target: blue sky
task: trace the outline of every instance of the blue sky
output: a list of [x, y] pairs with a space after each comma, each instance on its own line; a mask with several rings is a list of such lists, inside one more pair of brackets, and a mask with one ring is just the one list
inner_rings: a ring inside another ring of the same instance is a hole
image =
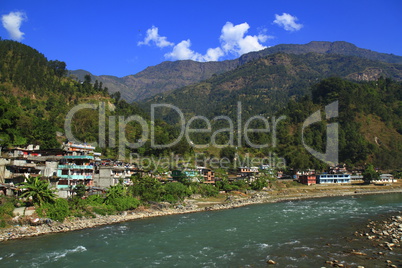
[[2, 20], [0, 32], [1, 39], [13, 39], [33, 47], [43, 54], [50, 60], [58, 60], [66, 62], [68, 70], [85, 69], [96, 75], [108, 75], [123, 76], [137, 73], [149, 66], [155, 65], [167, 60], [190, 59], [201, 61], [233, 59], [244, 53], [279, 44], [303, 44], [312, 41], [347, 41], [363, 48], [402, 56], [402, 0], [365, 1], [359, 0], [321, 1], [275, 1], [221, 1], [217, 0], [157, 1], [152, 0], [144, 1], [88, 1], [0, 0], [0, 16]]

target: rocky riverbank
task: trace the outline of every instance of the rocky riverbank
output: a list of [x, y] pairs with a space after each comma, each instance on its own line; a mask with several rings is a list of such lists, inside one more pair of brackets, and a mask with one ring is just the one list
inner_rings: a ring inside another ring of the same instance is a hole
[[256, 192], [246, 195], [228, 196], [225, 201], [218, 203], [199, 202], [196, 200], [188, 200], [182, 205], [171, 207], [159, 204], [152, 204], [149, 208], [142, 207], [132, 211], [127, 211], [117, 215], [101, 216], [99, 215], [95, 218], [71, 218], [64, 221], [63, 223], [48, 221], [42, 224], [34, 226], [30, 225], [16, 226], [0, 230], [0, 241], [36, 236], [52, 233], [73, 231], [105, 225], [145, 218], [178, 214], [191, 213], [215, 210], [230, 209], [253, 204], [269, 203], [276, 202], [335, 196], [345, 196], [367, 194], [383, 194], [395, 192], [402, 192], [402, 188], [382, 189], [358, 189], [354, 188], [344, 189], [340, 188], [336, 189], [327, 189], [323, 188], [316, 191], [310, 191], [304, 190], [298, 191], [284, 190], [276, 192]]
[[337, 254], [330, 253], [327, 257], [336, 257], [330, 258], [322, 265], [326, 267], [351, 267], [355, 268], [374, 267], [391, 267], [393, 268], [402, 267], [402, 212], [400, 211], [387, 215], [380, 215], [374, 220], [369, 220], [361, 226], [355, 226], [357, 230], [349, 236], [344, 238], [344, 243], [333, 245], [327, 244], [326, 247], [333, 248], [331, 252], [336, 252]]
[[368, 240], [372, 240], [377, 246], [382, 248], [386, 250], [392, 251], [396, 248], [400, 248], [402, 243], [402, 216], [398, 215], [399, 216], [393, 216], [385, 220], [377, 222], [370, 221], [368, 225], [369, 231], [364, 233], [362, 232], [356, 234], [358, 235], [367, 237]]
[[360, 240], [366, 241], [366, 244], [370, 246], [370, 250], [366, 254], [362, 254], [366, 259], [370, 259], [373, 261], [379, 261], [384, 264], [384, 267], [402, 267], [402, 212], [399, 212], [397, 215], [387, 216], [384, 219], [375, 221], [369, 221], [365, 229], [358, 231], [356, 231], [354, 235]]

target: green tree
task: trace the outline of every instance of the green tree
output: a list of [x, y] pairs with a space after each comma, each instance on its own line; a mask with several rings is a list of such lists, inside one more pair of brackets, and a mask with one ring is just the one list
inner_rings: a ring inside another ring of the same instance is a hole
[[116, 184], [118, 185], [111, 186], [107, 192], [106, 195], [105, 203], [107, 204], [110, 200], [115, 199], [121, 197], [123, 197], [125, 194], [125, 190], [123, 185], [121, 184]]
[[190, 196], [192, 193], [192, 191], [187, 187], [183, 184], [178, 182], [170, 182], [172, 183], [167, 183], [164, 188], [165, 190], [165, 198], [168, 197], [167, 200], [167, 201], [171, 201], [172, 199], [176, 201], [179, 200], [184, 200], [184, 198]]
[[76, 197], [81, 198], [85, 195], [86, 191], [86, 186], [82, 184], [78, 184], [80, 185], [76, 185], [73, 191], [75, 193]]
[[127, 190], [123, 184], [119, 183], [119, 184], [109, 187], [111, 188], [107, 191], [106, 196], [104, 203], [107, 205], [113, 206], [117, 211], [122, 211], [137, 208], [140, 203], [139, 200], [130, 195], [127, 191]]
[[265, 187], [267, 186], [267, 179], [263, 178], [257, 178], [257, 179], [253, 181], [250, 185], [251, 189], [256, 190], [261, 190]]
[[224, 179], [216, 181], [216, 183], [215, 183], [217, 188], [222, 191], [226, 191], [226, 192], [234, 190], [238, 190], [238, 187], [233, 187], [233, 185], [229, 182], [227, 178], [224, 178]]
[[48, 66], [52, 69], [54, 70], [54, 74], [59, 77], [62, 77], [66, 75], [67, 73], [66, 67], [66, 63], [61, 61], [55, 60], [51, 60], [48, 62]]
[[219, 193], [219, 188], [215, 187], [214, 185], [204, 184], [199, 184], [197, 190], [196, 188], [197, 193], [203, 195], [201, 196], [208, 197], [217, 196]]
[[379, 178], [379, 174], [376, 171], [373, 165], [372, 164], [368, 164], [364, 172], [363, 173], [363, 179], [366, 183], [370, 183], [373, 180], [375, 180]]
[[236, 152], [236, 148], [228, 146], [227, 146], [223, 148], [222, 148], [220, 153], [220, 157], [223, 158], [225, 158], [229, 159], [231, 163], [232, 163], [235, 157]]
[[55, 199], [55, 195], [53, 190], [49, 188], [49, 182], [44, 180], [41, 180], [40, 177], [28, 177], [25, 182], [21, 183], [22, 188], [25, 189], [21, 196], [22, 197], [28, 198], [32, 198], [33, 203], [39, 205], [37, 206], [41, 206], [46, 203], [54, 203]]
[[134, 185], [130, 186], [130, 190], [133, 196], [140, 197], [142, 201], [157, 201], [155, 202], [161, 201], [162, 195], [163, 197], [164, 190], [161, 183], [155, 178], [150, 177], [148, 176], [140, 177], [136, 176], [132, 176], [131, 180], [132, 180], [133, 184]]

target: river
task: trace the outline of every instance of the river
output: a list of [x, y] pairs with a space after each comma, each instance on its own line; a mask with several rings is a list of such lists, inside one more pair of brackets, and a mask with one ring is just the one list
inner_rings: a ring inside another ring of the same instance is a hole
[[319, 267], [326, 266], [325, 261], [337, 259], [353, 267], [360, 265], [368, 267], [384, 267], [385, 259], [402, 260], [400, 252], [390, 252], [377, 260], [367, 260], [367, 257], [347, 254], [354, 246], [369, 256], [376, 250], [366, 246], [362, 239], [351, 243], [346, 237], [351, 237], [355, 231], [365, 225], [369, 219], [376, 219], [382, 214], [396, 213], [402, 210], [402, 194], [382, 194], [376, 195], [325, 198], [254, 205], [227, 210], [168, 216], [144, 219], [112, 225], [66, 233], [51, 234], [38, 237], [0, 242], [0, 267], [158, 267], [267, 267], [267, 260], [273, 259], [279, 267]]

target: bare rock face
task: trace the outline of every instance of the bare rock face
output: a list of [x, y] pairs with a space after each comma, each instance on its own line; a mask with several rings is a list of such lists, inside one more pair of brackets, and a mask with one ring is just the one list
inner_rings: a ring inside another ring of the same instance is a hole
[[381, 68], [377, 68], [373, 67], [374, 68], [368, 68], [362, 72], [356, 73], [351, 74], [346, 77], [349, 79], [360, 81], [371, 81], [376, 80], [382, 76], [386, 76], [386, 73]]

